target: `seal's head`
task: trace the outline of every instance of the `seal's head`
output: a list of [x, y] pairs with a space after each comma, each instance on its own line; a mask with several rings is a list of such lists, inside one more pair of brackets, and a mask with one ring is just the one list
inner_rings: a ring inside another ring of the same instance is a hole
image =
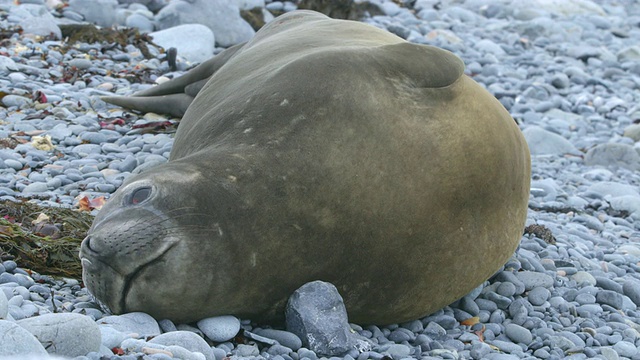
[[[202, 192], [203, 187], [196, 185], [204, 180], [202, 172], [193, 165], [181, 162], [172, 162], [132, 177], [119, 189], [99, 213], [81, 246], [80, 255], [83, 267], [83, 280], [88, 289], [114, 313], [122, 313], [144, 309], [148, 311], [153, 310], [169, 315], [178, 307], [176, 293], [188, 293], [192, 296], [198, 296], [199, 289], [185, 285], [192, 283], [185, 278], [193, 276], [193, 272], [185, 269], [190, 264], [208, 263], [213, 260], [211, 246], [224, 236], [216, 212], [216, 198], [220, 199], [225, 191], [221, 185], [219, 192], [215, 189], [219, 184], [209, 179], [206, 193]], [[203, 282], [211, 274], [202, 274]]]

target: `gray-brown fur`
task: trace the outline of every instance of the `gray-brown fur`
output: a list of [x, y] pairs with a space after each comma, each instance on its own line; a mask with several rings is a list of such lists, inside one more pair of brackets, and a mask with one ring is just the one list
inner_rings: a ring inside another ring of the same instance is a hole
[[[101, 211], [81, 249], [85, 282], [91, 292], [117, 313], [139, 311], [181, 322], [227, 313], [260, 321], [280, 320], [288, 296], [306, 281], [323, 280], [334, 284], [344, 298], [351, 322], [383, 324], [396, 323], [422, 317], [461, 297], [491, 276], [512, 254], [522, 236], [529, 194], [530, 160], [527, 144], [511, 117], [496, 99], [463, 73], [463, 62], [447, 51], [409, 43], [389, 33], [358, 22], [334, 20], [310, 11], [295, 11], [275, 19], [219, 66], [188, 108], [180, 124], [169, 162], [128, 179]], [[137, 205], [130, 205], [135, 189], [153, 188], [150, 198]]]

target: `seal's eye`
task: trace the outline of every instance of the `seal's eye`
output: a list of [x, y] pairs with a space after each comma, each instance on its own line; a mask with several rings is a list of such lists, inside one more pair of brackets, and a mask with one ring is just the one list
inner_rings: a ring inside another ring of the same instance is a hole
[[129, 204], [132, 205], [136, 205], [141, 203], [147, 199], [148, 199], [151, 194], [152, 190], [151, 187], [140, 187], [142, 188], [135, 189], [130, 196], [128, 200]]

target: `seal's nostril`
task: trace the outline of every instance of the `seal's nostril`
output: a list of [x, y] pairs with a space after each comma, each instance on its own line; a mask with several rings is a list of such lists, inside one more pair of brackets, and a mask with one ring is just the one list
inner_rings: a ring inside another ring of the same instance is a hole
[[89, 236], [87, 236], [83, 241], [81, 244], [81, 251], [83, 248], [91, 252], [97, 252], [92, 246], [92, 238]]

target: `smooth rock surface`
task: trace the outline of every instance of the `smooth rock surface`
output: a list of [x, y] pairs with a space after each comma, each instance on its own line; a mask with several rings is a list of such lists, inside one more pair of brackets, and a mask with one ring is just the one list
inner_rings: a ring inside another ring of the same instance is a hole
[[66, 313], [59, 314], [46, 314], [39, 316], [20, 320], [16, 323], [27, 330], [39, 340], [50, 354], [73, 357], [85, 355], [90, 352], [98, 351], [101, 343], [101, 334], [99, 328], [95, 322], [88, 317], [80, 314]]
[[8, 301], [7, 297], [4, 292], [0, 291], [0, 320], [7, 319], [8, 311]]
[[103, 27], [110, 27], [115, 24], [115, 9], [118, 4], [118, 0], [69, 0], [69, 8], [74, 11], [82, 15], [86, 21], [96, 24]]
[[197, 322], [198, 328], [211, 340], [217, 342], [224, 342], [234, 337], [240, 329], [240, 322], [235, 316], [217, 316], [219, 317], [214, 317], [203, 319]]
[[609, 167], [621, 167], [636, 171], [640, 170], [640, 154], [631, 145], [614, 143], [607, 143], [598, 145], [589, 150], [585, 156], [584, 160], [586, 165], [593, 166], [597, 165]]
[[182, 24], [201, 24], [210, 28], [213, 32], [217, 45], [224, 47], [228, 47], [248, 40], [253, 36], [255, 32], [247, 22], [240, 17], [239, 8], [230, 0], [222, 0], [214, 2], [210, 2], [206, 0], [196, 0], [186, 1], [178, 0], [170, 3], [159, 12], [156, 17], [160, 29], [165, 29]]
[[523, 133], [528, 144], [532, 155], [554, 155], [575, 154], [579, 154], [579, 152], [568, 140], [557, 134], [548, 131], [536, 126], [530, 126], [523, 130]]
[[108, 325], [121, 332], [135, 332], [143, 336], [157, 336], [161, 334], [159, 326], [156, 320], [149, 315], [141, 312], [134, 312], [121, 315], [114, 315], [101, 318], [97, 323], [100, 325]]
[[177, 49], [179, 55], [191, 62], [198, 63], [203, 62], [213, 56], [215, 40], [213, 32], [206, 26], [199, 24], [186, 24], [169, 28], [164, 30], [153, 32], [149, 34], [157, 44], [167, 49], [172, 47]]
[[186, 349], [192, 352], [198, 352], [203, 354], [207, 360], [216, 360], [216, 357], [207, 342], [195, 333], [187, 331], [175, 331], [173, 332], [165, 333], [155, 337], [149, 341], [149, 343], [169, 346], [176, 345]]
[[11, 321], [5, 320], [0, 320], [0, 354], [9, 356], [13, 355], [22, 357], [28, 355], [44, 357], [48, 355], [46, 350], [34, 335], [22, 327]]
[[337, 356], [342, 355], [354, 349], [365, 349], [370, 345], [353, 333], [348, 323], [347, 314], [342, 298], [333, 284], [320, 281], [316, 281], [306, 284], [296, 290], [289, 300], [285, 312], [287, 331], [296, 334], [302, 341], [304, 346], [318, 354], [329, 356]]

